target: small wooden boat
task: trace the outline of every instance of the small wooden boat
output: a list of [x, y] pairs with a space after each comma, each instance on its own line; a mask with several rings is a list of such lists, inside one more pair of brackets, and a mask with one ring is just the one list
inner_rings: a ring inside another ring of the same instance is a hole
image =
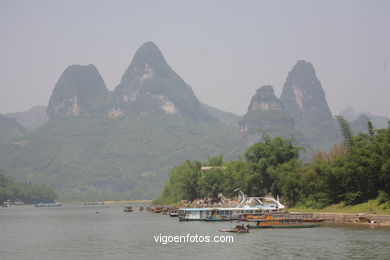
[[124, 212], [132, 212], [133, 210], [134, 209], [130, 206], [124, 208]]
[[222, 232], [226, 232], [241, 233], [249, 233], [249, 228], [244, 226], [245, 225], [235, 225], [237, 226], [233, 229], [222, 229], [218, 231]]
[[153, 213], [161, 213], [162, 212], [162, 208], [150, 208], [152, 209], [148, 212]]
[[145, 208], [141, 206], [139, 209], [141, 211], [145, 210], [143, 209]]
[[2, 207], [9, 207], [13, 204], [9, 201], [5, 201], [4, 203], [3, 201]]
[[170, 209], [169, 213], [170, 217], [178, 217], [179, 215], [178, 210], [176, 209]]

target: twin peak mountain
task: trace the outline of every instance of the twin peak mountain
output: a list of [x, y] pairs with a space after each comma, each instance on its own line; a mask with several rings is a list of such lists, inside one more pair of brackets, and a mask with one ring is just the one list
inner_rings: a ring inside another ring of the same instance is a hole
[[307, 152], [311, 153], [317, 148], [327, 149], [333, 144], [339, 141], [340, 139], [337, 123], [333, 117], [326, 101], [325, 94], [320, 82], [315, 74], [315, 70], [311, 63], [300, 60], [294, 66], [288, 75], [282, 91], [280, 99], [276, 97], [272, 86], [263, 86], [257, 90], [251, 101], [247, 112], [239, 123], [241, 132], [250, 144], [262, 140], [263, 133], [274, 137], [278, 136], [285, 137], [289, 137], [293, 136], [299, 144], [305, 148]]
[[213, 119], [196, 97], [190, 86], [185, 83], [169, 66], [157, 46], [152, 42], [146, 42], [137, 51], [131, 63], [123, 75], [120, 83], [113, 92], [108, 90], [103, 79], [94, 65], [71, 65], [62, 74], [57, 83], [50, 99], [47, 111], [50, 119], [57, 118], [84, 115], [88, 116], [101, 115], [113, 118], [125, 116], [160, 113], [198, 120], [209, 121]]
[[[189, 85], [168, 65], [158, 47], [152, 42], [146, 42], [137, 50], [131, 63], [123, 75], [120, 83], [113, 92], [109, 91], [97, 69], [92, 65], [72, 65], [65, 70], [58, 81], [49, 102], [48, 109], [49, 119], [83, 115], [89, 116], [100, 115], [112, 118], [125, 117], [133, 115], [164, 114], [200, 121], [215, 121], [216, 119], [199, 101]], [[305, 147], [325, 148], [338, 141], [339, 137], [337, 125], [327, 104], [324, 91], [312, 65], [304, 61], [298, 61], [289, 73], [281, 95], [280, 99], [275, 96], [272, 86], [263, 86], [257, 90], [250, 103], [248, 110], [239, 123], [240, 131], [249, 143], [254, 143], [262, 139], [264, 133], [273, 136], [291, 137], [293, 135], [298, 142]]]

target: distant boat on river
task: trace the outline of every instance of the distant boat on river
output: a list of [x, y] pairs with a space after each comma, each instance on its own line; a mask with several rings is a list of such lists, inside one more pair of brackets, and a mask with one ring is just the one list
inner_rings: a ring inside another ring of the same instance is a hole
[[38, 202], [40, 203], [36, 203], [35, 207], [62, 207], [62, 204], [60, 203], [50, 203]]
[[84, 205], [103, 205], [106, 203], [102, 202], [84, 202]]
[[245, 225], [235, 225], [237, 226], [233, 229], [222, 229], [218, 231], [222, 232], [226, 232], [241, 233], [249, 233], [249, 228], [244, 226]]
[[132, 206], [129, 206], [124, 208], [124, 212], [132, 212], [133, 210]]

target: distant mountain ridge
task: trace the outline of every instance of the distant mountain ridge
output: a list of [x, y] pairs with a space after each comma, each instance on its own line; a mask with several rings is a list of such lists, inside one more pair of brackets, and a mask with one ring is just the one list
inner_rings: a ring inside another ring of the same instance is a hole
[[347, 106], [346, 108], [339, 113], [339, 115], [343, 116], [346, 120], [350, 122], [353, 130], [357, 133], [361, 131], [365, 133], [368, 133], [367, 124], [363, 129], [362, 123], [365, 121], [369, 122], [368, 121], [368, 119], [372, 122], [375, 128], [385, 128], [388, 126], [388, 122], [390, 119], [385, 117], [374, 115], [369, 112], [365, 112], [355, 113], [352, 107], [351, 106]]
[[[240, 156], [248, 145], [262, 140], [263, 133], [271, 136], [293, 137], [297, 144], [305, 148], [300, 157], [308, 161], [316, 149], [326, 149], [341, 141], [338, 126], [329, 109], [324, 91], [312, 65], [305, 61], [298, 61], [289, 73], [280, 98], [276, 97], [272, 86], [262, 86], [254, 93], [245, 116], [238, 116], [203, 104], [198, 100], [190, 86], [169, 66], [160, 50], [153, 42], [147, 42], [138, 49], [114, 91], [108, 90], [103, 79], [94, 65], [72, 65], [65, 69], [54, 87], [47, 109], [47, 113], [38, 113], [42, 116], [29, 133], [14, 120], [0, 116], [0, 141], [7, 140], [0, 144], [0, 167], [10, 173], [16, 181], [45, 183], [60, 193], [60, 199], [71, 200], [136, 199], [152, 199], [158, 195], [167, 177], [168, 169], [186, 160], [205, 160], [209, 157], [223, 155], [228, 160]], [[362, 129], [367, 122], [362, 116], [352, 127]]]
[[329, 108], [325, 97], [325, 93], [315, 73], [315, 70], [311, 63], [301, 60], [299, 60], [288, 74], [280, 99], [276, 97], [272, 86], [263, 86], [257, 90], [255, 94], [252, 98], [247, 112], [239, 123], [241, 132], [250, 145], [261, 140], [263, 133], [272, 137], [280, 136], [287, 138], [294, 138], [297, 144], [305, 148], [305, 152], [300, 156], [306, 160], [310, 160], [312, 154], [318, 149], [328, 149], [334, 144], [340, 141], [340, 136], [338, 126], [336, 121], [333, 117]]
[[112, 118], [160, 113], [194, 120], [211, 121], [216, 120], [202, 105], [196, 97], [190, 86], [185, 83], [183, 79], [173, 71], [165, 60], [161, 52], [153, 42], [146, 42], [137, 51], [129, 66], [123, 75], [120, 83], [113, 92], [109, 91], [97, 69], [92, 65], [72, 65], [65, 70], [56, 84], [49, 102], [48, 111], [49, 118], [85, 115], [96, 115], [107, 116]]
[[20, 125], [29, 130], [33, 130], [47, 122], [48, 120], [47, 111], [46, 113], [47, 107], [45, 106], [35, 106], [30, 109], [26, 111], [21, 112], [17, 112], [4, 114], [5, 117], [12, 118], [16, 119], [16, 120]]
[[229, 120], [235, 120], [234, 116], [216, 109], [206, 108], [200, 103], [189, 85], [172, 70], [155, 44], [147, 41], [136, 53], [115, 91], [108, 91], [104, 81], [94, 65], [72, 65], [65, 69], [55, 86], [47, 108], [49, 121], [31, 133], [23, 137], [23, 143], [8, 143], [0, 149], [0, 164], [17, 181], [38, 182], [46, 184], [58, 191], [61, 199], [70, 200], [132, 199], [153, 199], [158, 195], [167, 176], [168, 169], [188, 159], [206, 160], [210, 156], [224, 155], [226, 159], [237, 158], [245, 149], [246, 145], [237, 127], [218, 119], [217, 115]]

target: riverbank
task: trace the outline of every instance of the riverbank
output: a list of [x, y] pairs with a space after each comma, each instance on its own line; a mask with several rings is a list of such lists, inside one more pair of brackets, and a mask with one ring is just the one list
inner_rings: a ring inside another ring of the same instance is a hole
[[384, 215], [390, 215], [390, 208], [386, 208], [382, 205], [378, 205], [377, 201], [375, 200], [369, 200], [369, 201], [351, 206], [347, 206], [343, 203], [335, 204], [330, 205], [324, 208], [320, 209], [301, 207], [293, 207], [288, 209], [289, 211], [304, 212], [309, 212], [330, 213], [342, 213], [347, 214], [345, 213], [356, 214], [363, 213], [367, 214]]
[[322, 218], [329, 222], [342, 223], [349, 223], [364, 224], [373, 225], [390, 226], [390, 209], [385, 208], [384, 209], [382, 205], [378, 205], [377, 200], [369, 200], [369, 201], [359, 204], [351, 206], [346, 206], [342, 203], [330, 205], [322, 209], [304, 208], [296, 207], [287, 209], [288, 211], [296, 213], [307, 213], [309, 212], [313, 214], [313, 217]]
[[[312, 218], [318, 218], [325, 219], [326, 222], [341, 223], [350, 223], [363, 225], [380, 226], [390, 226], [390, 215], [382, 215], [372, 214], [360, 213], [356, 214], [350, 213], [332, 213], [316, 212], [312, 212]], [[304, 214], [308, 212], [299, 212], [295, 211], [290, 213], [299, 214], [301, 213]]]

